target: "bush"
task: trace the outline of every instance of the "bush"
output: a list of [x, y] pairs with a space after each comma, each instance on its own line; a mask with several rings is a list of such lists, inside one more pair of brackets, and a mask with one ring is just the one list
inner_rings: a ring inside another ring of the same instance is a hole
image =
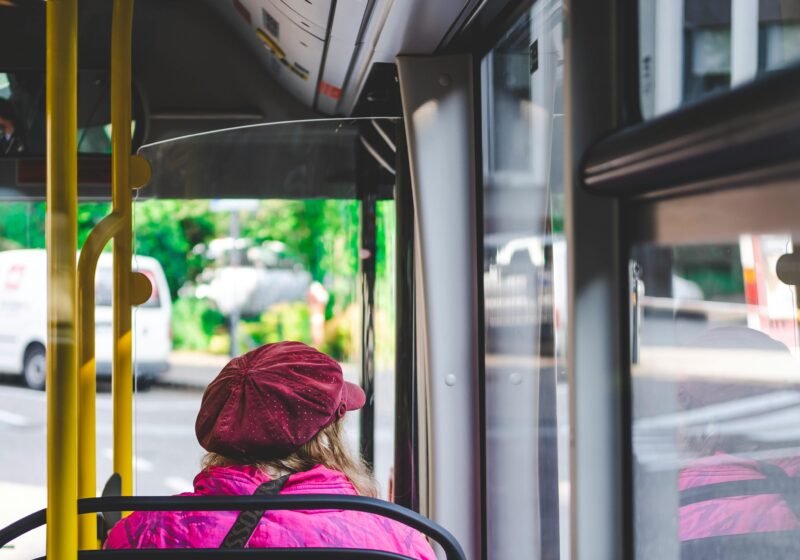
[[324, 352], [340, 362], [352, 361], [356, 356], [357, 349], [355, 344], [359, 337], [353, 334], [360, 324], [360, 311], [357, 305], [351, 304], [343, 312], [326, 322], [325, 329], [325, 340], [320, 350]]
[[307, 305], [301, 302], [294, 302], [275, 305], [261, 315], [257, 322], [244, 322], [240, 324], [239, 343], [244, 351], [263, 344], [287, 340], [292, 340], [310, 343], [310, 317]]
[[222, 314], [211, 308], [207, 300], [191, 297], [180, 297], [174, 302], [172, 313], [173, 337], [173, 345], [174, 349], [197, 350], [209, 350], [212, 337], [220, 328], [224, 328], [224, 318]]

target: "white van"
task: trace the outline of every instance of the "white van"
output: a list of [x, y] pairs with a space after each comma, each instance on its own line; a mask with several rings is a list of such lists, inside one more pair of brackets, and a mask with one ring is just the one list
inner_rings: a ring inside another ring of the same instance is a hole
[[[42, 249], [0, 251], [0, 372], [20, 374], [27, 386], [43, 390], [45, 381], [45, 352], [47, 321], [46, 251]], [[168, 284], [161, 265], [154, 258], [139, 256], [134, 258], [134, 269], [147, 275], [153, 285], [153, 293], [146, 303], [134, 309], [134, 356], [135, 372], [140, 380], [151, 381], [168, 370], [168, 357], [171, 350], [171, 303]], [[104, 252], [98, 263], [96, 278], [96, 356], [98, 377], [110, 378], [112, 355], [112, 255]]]

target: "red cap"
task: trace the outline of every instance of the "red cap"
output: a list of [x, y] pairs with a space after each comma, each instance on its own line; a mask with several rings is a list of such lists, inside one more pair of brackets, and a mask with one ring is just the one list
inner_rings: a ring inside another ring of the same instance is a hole
[[361, 408], [365, 402], [365, 394], [360, 386], [344, 381], [341, 367], [334, 359], [301, 342], [280, 342], [262, 346], [230, 361], [209, 385], [203, 396], [195, 427], [198, 440], [204, 449], [232, 458], [266, 459], [283, 457], [301, 446], [348, 411]]

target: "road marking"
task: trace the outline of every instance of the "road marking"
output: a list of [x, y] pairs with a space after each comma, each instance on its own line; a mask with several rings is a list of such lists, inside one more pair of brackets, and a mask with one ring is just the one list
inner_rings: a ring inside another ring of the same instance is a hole
[[0, 410], [0, 422], [8, 424], [19, 427], [23, 427], [31, 425], [30, 421], [27, 417], [17, 414], [3, 410]]
[[166, 486], [171, 490], [177, 492], [189, 492], [193, 490], [193, 484], [184, 478], [171, 476], [172, 477], [167, 477], [164, 481], [165, 486]]
[[[141, 472], [153, 472], [154, 468], [153, 463], [145, 459], [138, 457], [134, 455], [133, 459], [134, 463], [134, 469]], [[110, 448], [105, 448], [103, 454], [106, 459], [113, 461], [113, 450]]]

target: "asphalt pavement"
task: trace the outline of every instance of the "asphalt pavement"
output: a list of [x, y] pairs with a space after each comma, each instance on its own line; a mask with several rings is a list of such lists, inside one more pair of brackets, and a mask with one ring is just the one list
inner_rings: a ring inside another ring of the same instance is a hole
[[[204, 388], [228, 361], [227, 357], [175, 352], [171, 357], [170, 371], [153, 386], [136, 392], [134, 400], [134, 417], [135, 493], [139, 495], [169, 495], [193, 490], [193, 478], [199, 471], [204, 451], [197, 442], [194, 431], [194, 424]], [[0, 377], [0, 528], [46, 505], [46, 394], [23, 387], [15, 377]], [[387, 487], [392, 452], [393, 400], [391, 396], [393, 376], [384, 371], [376, 375], [378, 412], [376, 419], [376, 477], [383, 490]], [[97, 399], [97, 494], [112, 473], [113, 448], [112, 433], [112, 400], [109, 383], [99, 383]], [[0, 560], [20, 560], [44, 555], [44, 532], [35, 532], [17, 540], [12, 547], [0, 550]], [[348, 443], [355, 448], [358, 440], [358, 415], [350, 414], [347, 421]], [[347, 379], [355, 380], [356, 372], [353, 367], [344, 367]]]

